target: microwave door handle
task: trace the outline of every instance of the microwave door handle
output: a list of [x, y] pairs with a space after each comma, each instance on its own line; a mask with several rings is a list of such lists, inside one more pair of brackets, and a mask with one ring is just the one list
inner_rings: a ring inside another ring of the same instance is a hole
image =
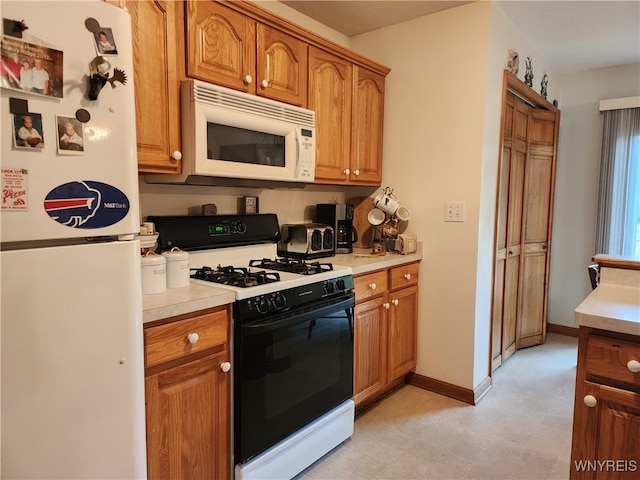
[[296, 128], [295, 133], [295, 149], [296, 147], [295, 160], [296, 162], [294, 178], [299, 178], [301, 169], [302, 163], [300, 156], [300, 143], [299, 132], [300, 134], [299, 128]]

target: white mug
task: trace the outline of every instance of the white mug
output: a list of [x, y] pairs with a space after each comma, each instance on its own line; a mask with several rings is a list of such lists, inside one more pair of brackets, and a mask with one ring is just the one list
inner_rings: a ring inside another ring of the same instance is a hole
[[399, 206], [397, 210], [396, 215], [400, 221], [408, 221], [410, 217], [410, 215], [409, 211], [406, 207], [402, 206]]
[[399, 205], [399, 199], [388, 186], [383, 191], [374, 198], [374, 206], [383, 211], [389, 215], [394, 215], [398, 209]]
[[385, 219], [385, 213], [381, 210], [377, 208], [374, 208], [369, 211], [368, 216], [368, 220], [371, 225], [376, 226], [382, 224]]

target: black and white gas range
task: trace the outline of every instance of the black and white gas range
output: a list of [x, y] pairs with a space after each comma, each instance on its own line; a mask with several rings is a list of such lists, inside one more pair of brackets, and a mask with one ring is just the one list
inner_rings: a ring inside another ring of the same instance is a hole
[[352, 435], [354, 422], [353, 386], [354, 296], [351, 269], [329, 263], [277, 257], [278, 221], [275, 214], [240, 215], [150, 217], [159, 233], [159, 250], [169, 250], [176, 246], [189, 252], [192, 282], [209, 282], [217, 287], [234, 290], [236, 298], [233, 307], [233, 353], [234, 459], [236, 479], [291, 478]]

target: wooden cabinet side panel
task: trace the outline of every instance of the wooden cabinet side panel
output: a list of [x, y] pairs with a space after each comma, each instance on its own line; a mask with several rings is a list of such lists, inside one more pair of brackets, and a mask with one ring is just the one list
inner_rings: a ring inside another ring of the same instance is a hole
[[316, 112], [316, 179], [340, 183], [344, 183], [347, 178], [344, 173], [350, 155], [351, 139], [352, 79], [352, 66], [349, 62], [315, 47], [309, 47], [309, 79], [308, 108]]
[[136, 102], [136, 128], [139, 171], [146, 173], [181, 173], [181, 162], [171, 157], [171, 152], [181, 150], [180, 102], [179, 83], [184, 77], [184, 34], [182, 5], [177, 1], [126, 1], [132, 22], [134, 61], [134, 79]]

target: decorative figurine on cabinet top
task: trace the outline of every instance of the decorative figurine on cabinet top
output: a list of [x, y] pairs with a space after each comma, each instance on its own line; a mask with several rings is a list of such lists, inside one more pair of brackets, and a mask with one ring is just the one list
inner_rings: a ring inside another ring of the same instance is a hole
[[509, 59], [507, 65], [507, 70], [511, 73], [515, 75], [517, 75], [519, 68], [519, 57], [518, 52], [515, 51], [511, 49], [508, 50]]
[[534, 86], [533, 85], [533, 75], [531, 61], [531, 57], [527, 57], [525, 61], [525, 69], [526, 67], [524, 79], [525, 83], [526, 84], [530, 87]]
[[548, 76], [546, 72], [544, 72], [541, 82], [541, 88], [540, 93], [542, 97], [546, 99], [548, 97], [547, 96]]

